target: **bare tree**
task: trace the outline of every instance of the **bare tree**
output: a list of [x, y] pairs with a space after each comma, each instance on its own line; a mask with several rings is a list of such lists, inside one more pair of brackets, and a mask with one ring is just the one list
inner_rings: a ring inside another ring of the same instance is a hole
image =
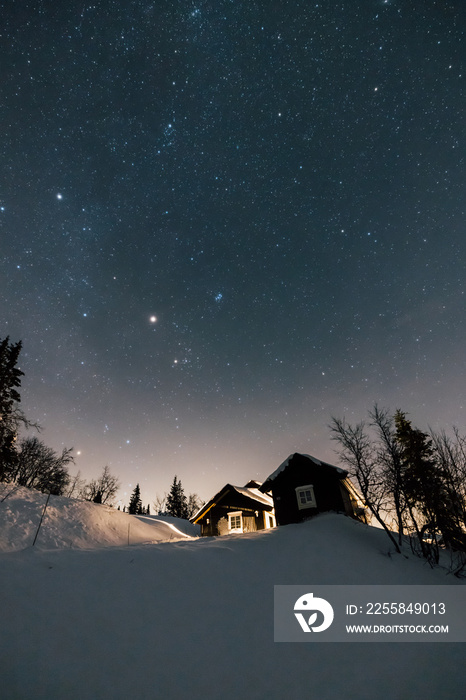
[[36, 437], [30, 437], [20, 440], [14, 472], [10, 476], [11, 480], [22, 486], [36, 489], [45, 493], [49, 492], [55, 495], [62, 495], [68, 485], [69, 477], [67, 465], [74, 462], [72, 452], [73, 448], [64, 448], [61, 455], [43, 443]]
[[330, 427], [332, 437], [340, 446], [338, 453], [342, 462], [347, 465], [350, 475], [356, 479], [367, 506], [375, 518], [386, 532], [396, 551], [400, 554], [400, 549], [392, 533], [387, 526], [382, 516], [382, 512], [386, 504], [387, 496], [384, 482], [371, 439], [366, 433], [365, 424], [361, 422], [353, 427], [344, 420], [333, 417]]
[[452, 510], [451, 516], [458, 531], [466, 530], [466, 437], [460, 435], [458, 429], [453, 429], [453, 437], [448, 436], [444, 431], [437, 433], [431, 431], [430, 435], [437, 460], [441, 469], [445, 485], [448, 490], [451, 502]]
[[80, 471], [73, 477], [70, 476], [69, 482], [65, 491], [63, 495], [69, 498], [77, 497], [81, 494], [83, 489], [85, 486], [85, 480], [81, 478], [81, 473]]
[[167, 493], [165, 492], [162, 496], [158, 494], [157, 494], [155, 499], [153, 502], [153, 504], [156, 514], [161, 515], [165, 513], [166, 512], [167, 502]]
[[111, 474], [108, 466], [105, 466], [100, 477], [97, 479], [91, 480], [84, 488], [81, 493], [82, 497], [86, 500], [96, 502], [94, 503], [109, 504], [111, 502], [120, 487], [120, 483], [117, 477]]
[[380, 466], [383, 482], [390, 501], [388, 512], [394, 511], [399, 543], [401, 546], [404, 529], [404, 517], [406, 509], [406, 503], [403, 490], [401, 449], [396, 437], [396, 433], [394, 425], [394, 419], [387, 409], [381, 409], [375, 404], [373, 411], [369, 415], [378, 435], [379, 444], [376, 449], [377, 455], [377, 461]]
[[435, 455], [442, 473], [443, 481], [448, 494], [443, 505], [447, 504], [449, 512], [449, 526], [444, 539], [449, 546], [452, 554], [451, 570], [458, 576], [462, 575], [466, 568], [466, 437], [460, 435], [458, 429], [453, 428], [453, 437], [448, 436], [444, 431], [437, 433], [431, 431], [430, 435]]
[[187, 509], [187, 518], [189, 519], [205, 504], [196, 493], [193, 493], [188, 496]]

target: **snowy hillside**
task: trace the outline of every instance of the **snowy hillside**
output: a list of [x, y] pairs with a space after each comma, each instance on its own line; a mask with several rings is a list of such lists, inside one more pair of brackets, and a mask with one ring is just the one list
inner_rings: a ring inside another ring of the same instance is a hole
[[[325, 514], [305, 523], [256, 533], [218, 538], [179, 539], [151, 544], [127, 544], [126, 532], [129, 515], [73, 501], [74, 530], [71, 517], [64, 518], [65, 503], [54, 502], [61, 515], [50, 519], [49, 535], [44, 531], [40, 547], [30, 547], [37, 525], [36, 510], [33, 517], [31, 496], [19, 494], [0, 503], [0, 532], [4, 550], [11, 548], [19, 531], [25, 549], [0, 553], [1, 620], [0, 655], [2, 700], [117, 700], [131, 698], [146, 700], [218, 699], [223, 700], [334, 700], [341, 697], [357, 700], [447, 700], [460, 697], [464, 681], [465, 644], [386, 644], [278, 644], [273, 642], [273, 584], [430, 584], [463, 585], [440, 570], [430, 570], [419, 558], [391, 554], [385, 533], [336, 514]], [[165, 523], [141, 522], [140, 541], [171, 540]]]
[[[89, 548], [133, 544], [165, 541], [199, 535], [199, 529], [188, 522], [166, 516], [133, 516], [103, 505], [55, 496], [51, 495], [35, 546], [40, 549]], [[32, 545], [36, 534], [47, 499], [47, 495], [28, 489], [11, 485], [0, 484], [0, 552], [19, 550]]]

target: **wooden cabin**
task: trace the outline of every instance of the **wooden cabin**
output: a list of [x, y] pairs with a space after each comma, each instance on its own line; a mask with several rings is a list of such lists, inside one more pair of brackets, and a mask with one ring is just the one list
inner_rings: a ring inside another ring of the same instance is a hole
[[265, 481], [259, 488], [263, 492], [271, 492], [273, 499], [277, 524], [282, 525], [299, 522], [319, 513], [327, 511], [334, 511], [344, 513], [351, 517], [367, 522], [366, 507], [362, 497], [348, 478], [348, 472], [343, 469], [321, 461], [309, 455], [294, 453], [287, 458]]
[[233, 533], [251, 532], [276, 526], [273, 501], [271, 496], [259, 490], [260, 482], [250, 480], [244, 487], [240, 487], [227, 484], [190, 519], [192, 523], [201, 525], [201, 536], [210, 536], [225, 535]]

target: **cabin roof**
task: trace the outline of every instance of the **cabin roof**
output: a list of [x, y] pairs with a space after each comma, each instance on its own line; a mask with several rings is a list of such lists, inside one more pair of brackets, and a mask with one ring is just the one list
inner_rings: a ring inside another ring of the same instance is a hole
[[[259, 506], [266, 506], [268, 510], [273, 508], [273, 498], [265, 493], [259, 491], [259, 488], [253, 487], [252, 488], [235, 486], [227, 483], [220, 491], [194, 514], [190, 519], [191, 522], [196, 523], [213, 507], [219, 503], [225, 496], [229, 492], [235, 492], [243, 496], [252, 501]], [[253, 481], [260, 487], [260, 482]]]
[[232, 488], [237, 492], [261, 503], [269, 506], [273, 506], [273, 498], [267, 494], [263, 493], [257, 488], [250, 488], [233, 486]]
[[271, 474], [266, 479], [260, 487], [261, 491], [269, 491], [271, 488], [273, 483], [277, 477], [287, 469], [291, 461], [296, 457], [306, 458], [316, 465], [333, 470], [336, 472], [339, 478], [343, 479], [347, 477], [348, 473], [347, 471], [341, 468], [322, 461], [308, 454], [297, 453], [293, 453]]

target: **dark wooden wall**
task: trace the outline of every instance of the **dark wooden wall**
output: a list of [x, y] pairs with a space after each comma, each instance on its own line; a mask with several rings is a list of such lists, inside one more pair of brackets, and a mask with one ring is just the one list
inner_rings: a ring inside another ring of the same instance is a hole
[[[250, 501], [238, 494], [238, 498], [233, 499], [225, 497], [221, 502], [210, 509], [200, 522], [202, 536], [214, 536], [228, 534], [228, 513], [238, 511], [242, 511], [243, 521], [243, 532], [251, 532], [264, 529], [264, 522], [263, 509], [258, 503], [256, 508], [252, 505]], [[257, 510], [258, 516], [255, 515]]]
[[[308, 459], [301, 459], [297, 456], [293, 460], [293, 464], [276, 477], [272, 484], [272, 491], [274, 499], [277, 524], [282, 525], [301, 521], [319, 513], [327, 511], [347, 512], [350, 505], [343, 497], [339, 473], [330, 467], [315, 464]], [[316, 502], [316, 507], [311, 508], [299, 509], [295, 489], [300, 486], [313, 485]]]

